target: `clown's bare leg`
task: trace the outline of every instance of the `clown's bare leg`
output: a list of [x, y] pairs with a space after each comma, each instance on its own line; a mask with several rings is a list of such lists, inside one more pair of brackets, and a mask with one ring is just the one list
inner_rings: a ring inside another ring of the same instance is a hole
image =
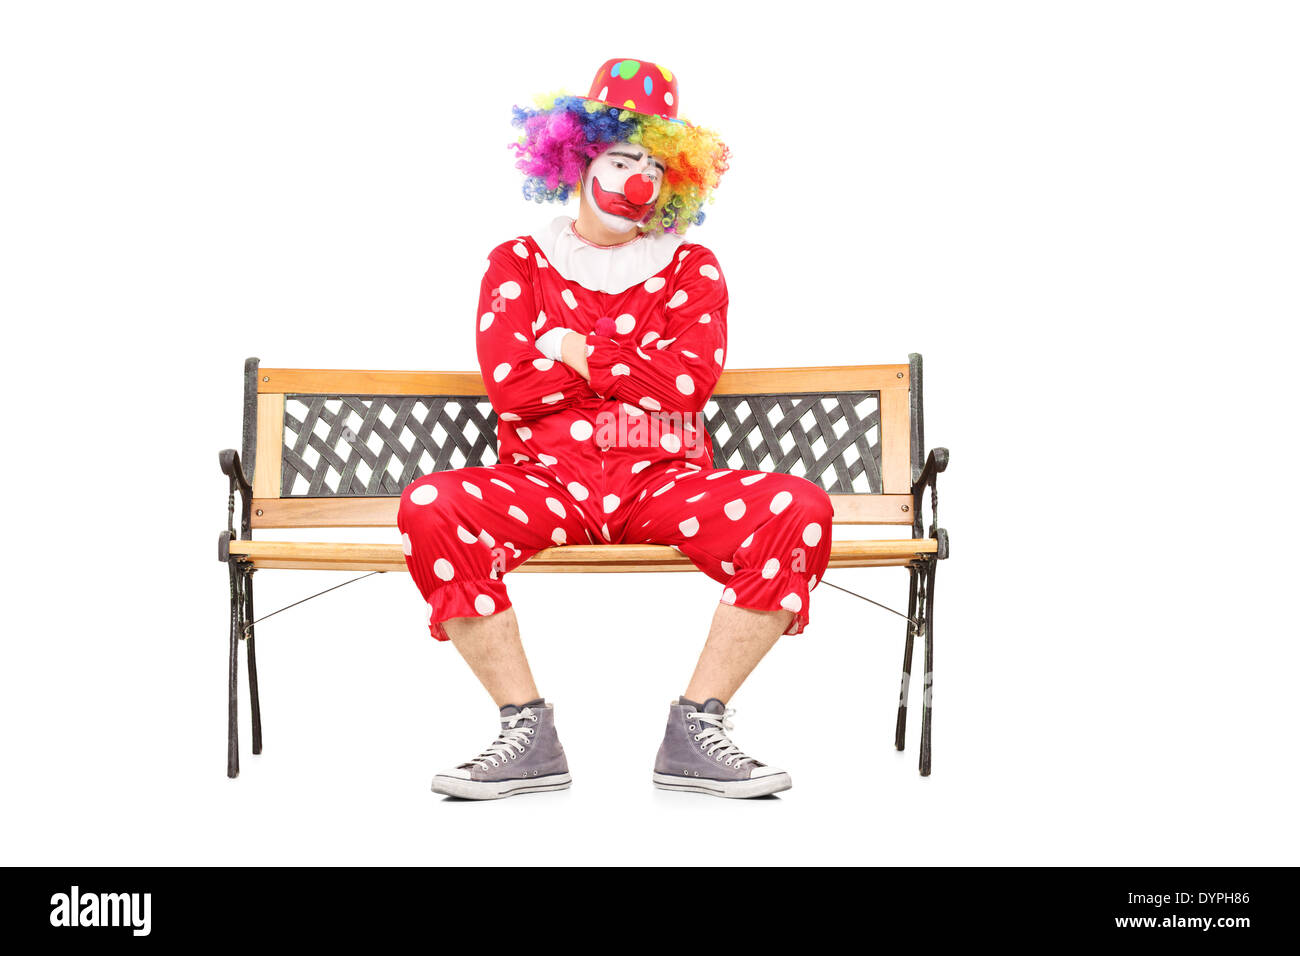
[[688, 699], [701, 702], [714, 698], [724, 702], [728, 701], [789, 625], [794, 615], [788, 611], [759, 611], [719, 603], [708, 637], [685, 695]]
[[509, 704], [521, 705], [540, 697], [522, 645], [516, 616], [512, 606], [499, 613], [484, 617], [462, 617], [449, 619], [442, 624], [453, 644], [499, 707]]

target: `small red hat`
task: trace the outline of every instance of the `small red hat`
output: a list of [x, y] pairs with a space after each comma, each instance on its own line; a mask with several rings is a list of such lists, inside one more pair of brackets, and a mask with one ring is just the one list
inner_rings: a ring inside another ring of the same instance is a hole
[[591, 86], [587, 99], [646, 115], [654, 115], [688, 125], [678, 118], [678, 90], [676, 77], [668, 69], [648, 61], [629, 59], [612, 59], [605, 62], [597, 72]]

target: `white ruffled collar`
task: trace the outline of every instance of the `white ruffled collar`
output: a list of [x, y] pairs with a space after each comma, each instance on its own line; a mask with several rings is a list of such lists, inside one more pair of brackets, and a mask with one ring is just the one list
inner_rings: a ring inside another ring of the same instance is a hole
[[607, 293], [620, 293], [656, 274], [669, 264], [678, 248], [685, 240], [683, 236], [666, 233], [641, 233], [633, 240], [614, 246], [600, 246], [592, 244], [577, 235], [573, 228], [574, 218], [567, 216], [558, 216], [544, 229], [531, 235], [550, 264], [564, 279], [577, 283], [590, 290]]

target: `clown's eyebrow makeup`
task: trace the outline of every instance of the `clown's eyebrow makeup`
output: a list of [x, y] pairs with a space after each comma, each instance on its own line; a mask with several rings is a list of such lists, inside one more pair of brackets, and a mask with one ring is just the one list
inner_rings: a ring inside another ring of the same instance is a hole
[[[619, 156], [638, 162], [643, 158], [644, 154], [639, 152], [635, 154], [614, 150], [609, 150], [606, 155], [612, 155]], [[648, 161], [658, 167], [661, 173], [666, 173], [666, 168], [660, 161], [652, 157]]]

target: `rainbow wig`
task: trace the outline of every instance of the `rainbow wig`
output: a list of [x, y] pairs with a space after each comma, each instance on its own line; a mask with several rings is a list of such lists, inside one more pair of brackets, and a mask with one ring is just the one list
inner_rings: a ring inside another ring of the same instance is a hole
[[612, 143], [622, 141], [638, 144], [668, 164], [653, 213], [643, 230], [684, 234], [690, 226], [704, 222], [703, 204], [714, 201], [713, 191], [729, 165], [730, 151], [715, 132], [680, 120], [639, 113], [561, 92], [536, 96], [537, 110], [514, 106], [512, 124], [525, 132], [507, 147], [516, 150], [516, 167], [524, 171], [523, 196], [533, 200], [567, 202], [571, 192], [579, 187], [589, 162]]

